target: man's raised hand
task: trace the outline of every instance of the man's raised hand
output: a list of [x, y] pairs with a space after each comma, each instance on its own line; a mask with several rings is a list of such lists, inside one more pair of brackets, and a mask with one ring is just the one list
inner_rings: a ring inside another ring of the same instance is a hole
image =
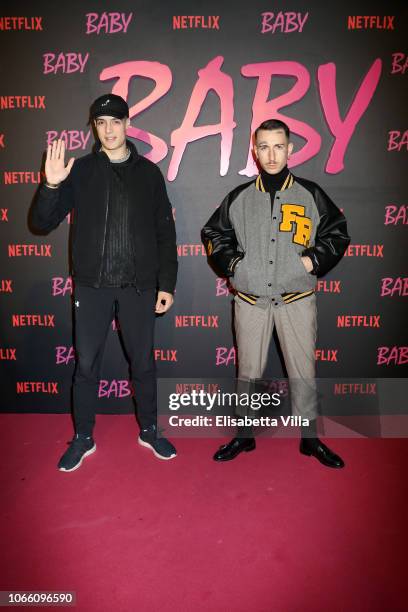
[[53, 141], [52, 144], [48, 145], [46, 158], [45, 169], [46, 181], [51, 185], [58, 185], [67, 178], [72, 168], [75, 158], [70, 159], [65, 167], [65, 144], [63, 140], [59, 139]]

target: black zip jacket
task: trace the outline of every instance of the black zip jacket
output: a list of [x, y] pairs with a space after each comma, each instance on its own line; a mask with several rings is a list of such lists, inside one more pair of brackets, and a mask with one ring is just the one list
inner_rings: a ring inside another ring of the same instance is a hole
[[[73, 211], [72, 244], [72, 276], [78, 284], [96, 287], [101, 287], [104, 251], [106, 239], [109, 199], [109, 184], [110, 160], [104, 152], [94, 152], [75, 161], [72, 169], [66, 180], [56, 189], [41, 185], [36, 195], [30, 216], [32, 227], [37, 230], [48, 232], [56, 228], [71, 210]], [[175, 288], [178, 266], [175, 228], [171, 206], [167, 194], [164, 179], [159, 168], [152, 162], [139, 155], [134, 145], [128, 140], [126, 145], [132, 150], [132, 178], [130, 186], [130, 199], [133, 203], [130, 219], [131, 229], [134, 238], [134, 260], [132, 264], [135, 274], [132, 284], [139, 289], [157, 288], [173, 294]]]

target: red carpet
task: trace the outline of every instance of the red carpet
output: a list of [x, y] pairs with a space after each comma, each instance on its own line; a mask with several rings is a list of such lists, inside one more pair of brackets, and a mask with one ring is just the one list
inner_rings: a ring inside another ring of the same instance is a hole
[[346, 470], [331, 470], [298, 453], [296, 439], [259, 439], [256, 452], [241, 455], [233, 462], [218, 465], [210, 459], [220, 440], [188, 439], [175, 440], [180, 455], [173, 461], [161, 461], [136, 443], [137, 430], [133, 416], [98, 416], [96, 434], [97, 451], [74, 473], [59, 473], [55, 466], [72, 435], [69, 415], [0, 415], [2, 441], [0, 526], [2, 555], [0, 590], [76, 590], [78, 611], [203, 612], [377, 612], [406, 610], [406, 463], [408, 444], [406, 440], [331, 439], [330, 444], [346, 461]]

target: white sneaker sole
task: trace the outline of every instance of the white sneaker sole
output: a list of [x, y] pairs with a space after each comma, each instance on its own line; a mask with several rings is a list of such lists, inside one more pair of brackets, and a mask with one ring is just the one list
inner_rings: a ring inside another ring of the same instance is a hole
[[67, 472], [71, 472], [79, 468], [86, 457], [92, 454], [96, 451], [96, 444], [94, 444], [94, 445], [90, 450], [86, 451], [79, 461], [74, 467], [70, 469], [63, 468], [59, 468], [58, 467], [59, 471]]
[[152, 445], [147, 442], [143, 441], [139, 436], [138, 441], [138, 443], [142, 446], [150, 449], [157, 458], [164, 460], [169, 460], [175, 458], [177, 455], [177, 453], [172, 454], [170, 457], [165, 457], [156, 452]]

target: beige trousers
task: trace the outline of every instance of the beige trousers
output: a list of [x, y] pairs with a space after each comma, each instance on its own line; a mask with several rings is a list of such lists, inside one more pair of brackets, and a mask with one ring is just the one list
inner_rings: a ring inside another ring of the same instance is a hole
[[312, 295], [287, 304], [276, 306], [272, 300], [261, 300], [261, 305], [250, 305], [235, 295], [235, 328], [238, 351], [238, 378], [242, 389], [246, 382], [262, 379], [267, 363], [268, 353], [274, 327], [276, 328], [288, 376], [291, 395], [292, 414], [310, 419], [316, 419], [318, 404], [315, 379], [315, 351], [317, 327], [316, 295]]

